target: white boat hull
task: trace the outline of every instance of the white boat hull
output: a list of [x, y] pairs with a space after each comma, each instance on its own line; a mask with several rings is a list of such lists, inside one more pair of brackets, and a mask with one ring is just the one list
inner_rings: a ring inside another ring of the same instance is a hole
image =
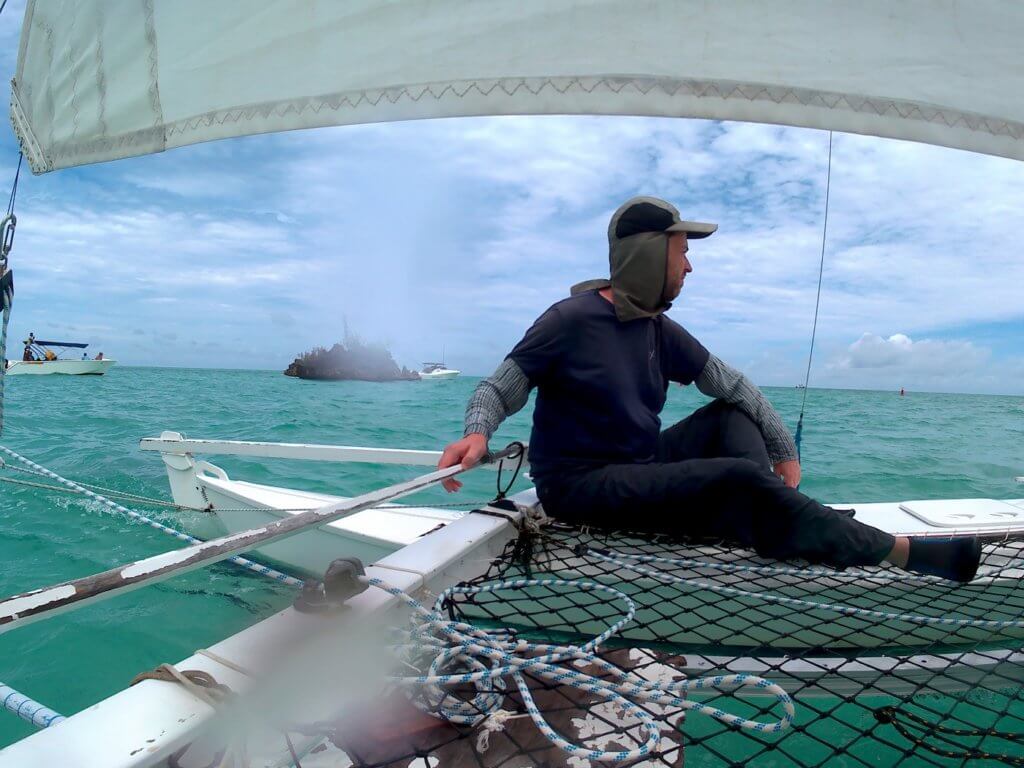
[[14, 360], [8, 361], [6, 375], [48, 375], [52, 374], [69, 375], [103, 375], [117, 362], [112, 359], [102, 360], [70, 360], [32, 361]]
[[425, 372], [420, 372], [419, 375], [422, 380], [444, 380], [456, 378], [461, 372], [457, 370], [446, 369], [427, 373]]
[[[289, 538], [254, 551], [258, 558], [293, 572], [321, 576], [332, 561], [340, 557], [356, 557], [368, 564], [379, 560], [460, 518], [464, 513], [445, 510], [389, 504], [354, 514], [318, 529]], [[242, 532], [306, 511], [340, 501], [342, 497], [232, 480], [218, 466], [186, 456], [165, 454], [164, 458], [176, 503], [196, 508], [208, 508], [210, 513], [196, 513], [189, 522], [191, 533], [205, 539]]]

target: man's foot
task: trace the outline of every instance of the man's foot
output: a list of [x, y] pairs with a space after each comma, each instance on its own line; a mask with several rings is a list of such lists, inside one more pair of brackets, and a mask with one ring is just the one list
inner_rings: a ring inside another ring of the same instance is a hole
[[966, 537], [951, 539], [936, 539], [920, 537], [910, 539], [909, 555], [905, 569], [918, 573], [937, 576], [962, 583], [969, 583], [976, 574], [980, 561], [982, 547], [980, 539], [976, 537]]

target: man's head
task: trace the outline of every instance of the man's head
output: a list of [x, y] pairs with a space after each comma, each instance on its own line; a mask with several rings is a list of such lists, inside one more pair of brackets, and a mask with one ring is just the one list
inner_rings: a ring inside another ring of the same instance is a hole
[[651, 197], [636, 197], [625, 202], [613, 215], [608, 229], [610, 277], [617, 317], [623, 321], [656, 315], [668, 309], [681, 290], [685, 276], [692, 270], [686, 254], [689, 240], [707, 237], [717, 230], [717, 225], [682, 220], [677, 209], [666, 201]]

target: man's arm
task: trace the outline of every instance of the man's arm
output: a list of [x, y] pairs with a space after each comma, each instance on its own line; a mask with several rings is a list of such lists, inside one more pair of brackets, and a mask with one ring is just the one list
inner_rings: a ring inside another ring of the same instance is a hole
[[530, 382], [517, 363], [510, 359], [505, 359], [490, 377], [482, 381], [475, 389], [467, 405], [465, 416], [464, 437], [473, 434], [482, 434], [488, 439], [493, 435], [502, 421], [522, 409], [527, 402], [530, 389]]
[[[466, 408], [464, 437], [446, 447], [439, 463], [440, 469], [460, 463], [467, 468], [477, 464], [488, 451], [488, 441], [503, 420], [522, 409], [527, 401], [531, 386], [527, 377], [518, 364], [511, 359], [506, 359], [489, 378], [482, 381], [475, 389]], [[463, 485], [452, 477], [442, 482], [443, 487], [450, 492], [458, 490]]]
[[[724, 400], [738, 407], [757, 424], [764, 438], [770, 460], [779, 470], [779, 465], [798, 461], [797, 449], [792, 437], [778, 414], [756, 386], [743, 374], [711, 354], [694, 384], [703, 394]], [[789, 481], [784, 473], [783, 478]]]

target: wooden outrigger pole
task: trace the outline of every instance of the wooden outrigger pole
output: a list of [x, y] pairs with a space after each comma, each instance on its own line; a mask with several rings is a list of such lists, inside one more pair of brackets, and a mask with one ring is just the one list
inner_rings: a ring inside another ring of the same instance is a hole
[[[461, 465], [456, 465], [323, 507], [294, 515], [261, 527], [167, 552], [83, 578], [13, 596], [0, 600], [0, 633], [67, 611], [210, 565], [241, 553], [323, 525], [415, 492], [466, 471]], [[488, 455], [481, 463], [486, 464], [508, 458], [517, 458], [523, 449], [518, 443]]]

